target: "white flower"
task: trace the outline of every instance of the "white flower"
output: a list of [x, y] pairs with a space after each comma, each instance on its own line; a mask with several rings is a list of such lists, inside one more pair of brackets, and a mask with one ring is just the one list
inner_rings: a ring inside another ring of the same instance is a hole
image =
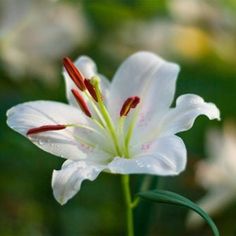
[[[222, 2], [218, 1], [192, 0], [168, 0], [166, 2], [170, 17], [160, 17], [145, 21], [141, 20], [128, 21], [111, 34], [105, 37], [100, 46], [111, 58], [120, 59], [134, 51], [141, 48], [145, 50], [156, 52], [165, 57], [177, 57], [188, 61], [196, 62], [211, 54], [230, 64], [234, 61], [235, 51], [235, 41], [234, 37], [236, 17], [233, 11]], [[208, 26], [206, 30], [206, 25]]]
[[10, 75], [14, 79], [30, 74], [42, 78], [47, 78], [48, 83], [53, 82], [57, 73], [57, 61], [63, 56], [69, 52], [75, 47], [84, 43], [89, 39], [90, 32], [80, 5], [76, 5], [76, 8], [70, 4], [59, 2], [54, 2], [47, 0], [6, 0], [0, 0], [1, 15], [0, 28], [0, 43], [1, 53], [0, 58], [4, 64], [4, 68]]
[[[198, 164], [196, 174], [196, 181], [207, 190], [207, 194], [197, 203], [209, 214], [214, 215], [225, 209], [231, 203], [236, 200], [236, 187], [235, 183], [236, 179], [236, 127], [231, 123], [227, 123], [224, 128], [224, 131], [214, 130], [209, 131], [207, 138], [207, 149], [209, 157], [207, 160], [201, 161]], [[196, 227], [203, 223], [201, 219], [196, 215], [190, 212], [188, 217], [187, 222], [190, 227]]]
[[196, 117], [202, 114], [211, 119], [219, 119], [219, 110], [214, 104], [205, 102], [201, 97], [193, 94], [186, 94], [177, 98], [176, 107], [170, 108], [174, 97], [177, 75], [179, 71], [178, 65], [165, 61], [153, 53], [145, 52], [138, 52], [130, 57], [120, 66], [111, 83], [102, 75], [98, 74], [95, 63], [89, 58], [85, 56], [80, 57], [75, 64], [79, 70], [79, 72], [69, 59], [65, 57], [64, 64], [70, 76], [64, 70], [67, 96], [69, 105], [57, 102], [43, 101], [30, 102], [18, 105], [10, 109], [7, 113], [7, 122], [10, 127], [28, 138], [36, 145], [46, 151], [67, 159], [60, 170], [54, 170], [52, 178], [52, 186], [55, 198], [63, 205], [79, 191], [82, 181], [86, 179], [94, 180], [101, 171], [123, 174], [132, 174], [137, 173], [159, 175], [177, 175], [186, 168], [186, 149], [182, 139], [174, 134], [191, 128]]
[[169, 0], [168, 3], [168, 7], [170, 12], [172, 16], [178, 20], [180, 20], [186, 22], [195, 23], [203, 21], [207, 21], [209, 23], [216, 22], [219, 24], [227, 20], [223, 17], [219, 17], [225, 12], [222, 9], [224, 5], [219, 3], [220, 2], [209, 2], [202, 0]]
[[[146, 21], [136, 21], [130, 22], [125, 25], [120, 30], [104, 40], [102, 47], [110, 57], [117, 59], [122, 57], [122, 55], [126, 55], [131, 52], [138, 48], [142, 48], [149, 51], [158, 52], [162, 55], [170, 57], [171, 55], [176, 57], [177, 56], [181, 58], [195, 61], [200, 59], [208, 53], [212, 51], [212, 46], [216, 44], [211, 38], [208, 32], [206, 32], [199, 27], [194, 26], [190, 25], [184, 25], [164, 19], [155, 19], [155, 20], [144, 22]], [[118, 43], [122, 40], [122, 44]], [[115, 53], [113, 53], [115, 49]]]

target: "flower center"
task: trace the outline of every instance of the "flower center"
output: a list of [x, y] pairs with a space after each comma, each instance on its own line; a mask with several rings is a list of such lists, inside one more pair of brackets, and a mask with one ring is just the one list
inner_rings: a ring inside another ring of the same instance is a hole
[[[140, 102], [140, 98], [137, 96], [133, 96], [126, 99], [123, 104], [120, 110], [120, 116], [118, 124], [114, 126], [114, 123], [104, 103], [102, 94], [100, 86], [100, 78], [96, 76], [89, 79], [84, 77], [81, 72], [77, 69], [71, 60], [67, 56], [63, 61], [64, 66], [70, 77], [73, 81], [77, 88], [70, 89], [76, 101], [80, 107], [82, 112], [98, 126], [100, 130], [104, 130], [110, 137], [114, 146], [115, 151], [114, 155], [117, 156], [128, 158], [130, 157], [129, 149], [129, 145], [130, 141], [137, 118], [137, 113], [133, 117], [130, 122], [126, 132], [124, 132], [124, 123], [131, 109], [135, 109]], [[28, 130], [27, 135], [37, 134], [42, 132], [62, 130], [69, 126], [80, 127], [76, 124], [57, 124], [55, 125], [46, 125], [34, 128]]]

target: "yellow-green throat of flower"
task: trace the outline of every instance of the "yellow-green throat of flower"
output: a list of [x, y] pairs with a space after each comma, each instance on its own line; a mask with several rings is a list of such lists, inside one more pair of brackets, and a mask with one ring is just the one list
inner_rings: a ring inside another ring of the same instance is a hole
[[[98, 126], [107, 132], [111, 138], [114, 146], [115, 151], [115, 155], [122, 157], [129, 158], [130, 156], [129, 148], [130, 142], [137, 118], [138, 109], [137, 109], [130, 122], [126, 132], [124, 132], [124, 124], [125, 120], [131, 109], [135, 109], [140, 102], [140, 98], [137, 96], [128, 97], [124, 102], [120, 110], [119, 116], [120, 116], [119, 120], [117, 125], [114, 125], [114, 121], [112, 119], [104, 102], [103, 97], [100, 86], [100, 79], [98, 76], [94, 76], [91, 78], [85, 78], [83, 75], [76, 67], [70, 59], [71, 58], [65, 57], [63, 61], [64, 66], [68, 74], [76, 86], [77, 88], [70, 89], [76, 101], [80, 107], [82, 112]], [[32, 128], [27, 131], [27, 135], [32, 135], [37, 134], [42, 132], [62, 130], [72, 126], [76, 126], [76, 124], [56, 124], [50, 125], [51, 124], [38, 127]], [[92, 107], [94, 112], [92, 113], [89, 108], [88, 103]]]

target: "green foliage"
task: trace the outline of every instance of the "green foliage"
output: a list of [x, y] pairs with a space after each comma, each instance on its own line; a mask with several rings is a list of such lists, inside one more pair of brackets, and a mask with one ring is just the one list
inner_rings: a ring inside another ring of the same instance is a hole
[[211, 228], [213, 233], [214, 233], [214, 236], [218, 236], [220, 235], [218, 230], [215, 224], [205, 211], [204, 211], [194, 203], [190, 200], [178, 194], [169, 191], [159, 190], [153, 190], [151, 191], [141, 192], [137, 194], [141, 198], [146, 200], [151, 201], [158, 203], [168, 204], [186, 207], [194, 211], [200, 215], [208, 224]]
[[84, 0], [84, 6], [88, 15], [89, 15], [90, 19], [93, 23], [96, 30], [100, 30], [105, 31], [119, 27], [124, 23], [130, 20], [140, 19], [144, 19], [148, 18], [153, 17], [158, 13], [165, 11], [165, 0], [149, 0], [145, 1], [139, 0], [134, 1], [130, 0], [122, 1], [115, 0], [111, 1], [107, 0], [96, 1], [88, 0]]

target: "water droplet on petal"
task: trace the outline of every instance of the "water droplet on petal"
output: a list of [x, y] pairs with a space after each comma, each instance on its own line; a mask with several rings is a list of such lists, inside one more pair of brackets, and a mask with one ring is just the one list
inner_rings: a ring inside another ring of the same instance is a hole
[[39, 145], [44, 145], [45, 144], [44, 141], [43, 142], [40, 138], [38, 141], [35, 142], [38, 142]]
[[143, 168], [144, 166], [142, 162], [143, 161], [139, 161], [138, 159], [137, 164], [140, 168]]

